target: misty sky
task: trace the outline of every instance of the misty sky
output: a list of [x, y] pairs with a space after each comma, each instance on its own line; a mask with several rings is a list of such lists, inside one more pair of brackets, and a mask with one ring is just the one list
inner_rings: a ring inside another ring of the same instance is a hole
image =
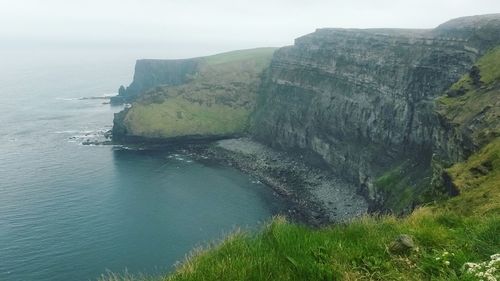
[[449, 19], [461, 16], [500, 12], [500, 0], [416, 0], [412, 1], [380, 0], [252, 0], [245, 1], [231, 0], [80, 0], [0, 0], [0, 39], [4, 46], [18, 46], [22, 44], [29, 46], [50, 46], [54, 45], [69, 46], [77, 45], [82, 46], [169, 46], [182, 49], [186, 55], [196, 55], [202, 46], [211, 51], [222, 51], [239, 48], [247, 48], [259, 46], [280, 46], [292, 44], [294, 38], [311, 32], [320, 27], [380, 27], [431, 28]]

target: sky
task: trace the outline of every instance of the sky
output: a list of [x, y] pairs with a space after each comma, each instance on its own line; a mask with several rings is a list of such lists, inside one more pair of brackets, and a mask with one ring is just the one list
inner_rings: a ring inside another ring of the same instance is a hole
[[360, 28], [390, 27], [409, 28], [432, 28], [450, 19], [463, 16], [492, 13], [500, 13], [500, 0], [415, 0], [411, 1], [383, 0], [191, 0], [0, 0], [0, 48], [61, 47], [151, 48], [168, 46], [174, 55], [186, 57], [230, 50], [266, 46], [281, 46], [293, 44], [294, 38], [313, 32], [316, 28], [327, 27]]

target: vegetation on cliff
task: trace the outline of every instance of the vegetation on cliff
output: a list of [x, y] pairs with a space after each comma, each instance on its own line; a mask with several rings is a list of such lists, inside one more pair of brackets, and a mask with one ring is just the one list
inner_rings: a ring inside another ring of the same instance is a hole
[[[443, 169], [453, 163], [453, 156], [466, 157], [496, 139], [500, 136], [500, 46], [487, 52], [475, 63], [467, 74], [462, 77], [447, 90], [445, 94], [436, 99], [436, 113], [441, 122], [436, 129], [446, 136], [438, 141], [446, 144], [433, 143], [437, 146], [442, 145], [448, 146], [448, 150], [455, 150], [459, 153], [449, 151], [437, 153], [430, 162], [434, 165], [434, 180], [438, 182], [437, 186], [428, 180], [432, 178], [431, 172], [428, 168], [428, 162], [422, 163], [417, 163], [406, 160], [394, 165], [375, 180], [374, 184], [384, 201], [385, 208], [397, 212], [411, 206], [414, 202], [419, 203], [435, 200], [436, 196], [443, 197], [443, 193], [455, 193], [454, 186], [443, 182], [442, 176], [446, 177], [450, 176]], [[458, 154], [452, 156], [442, 154]], [[415, 179], [427, 179], [419, 181]]]
[[468, 137], [475, 147], [480, 147], [494, 139], [500, 136], [500, 46], [482, 56], [468, 74], [463, 77], [451, 87], [447, 94], [438, 100], [437, 107], [439, 114], [445, 118], [447, 122], [451, 124], [460, 132]]
[[140, 95], [128, 110], [120, 116], [122, 135], [149, 138], [167, 138], [189, 136], [224, 136], [244, 133], [249, 125], [249, 117], [254, 107], [261, 73], [267, 67], [275, 48], [260, 48], [226, 53], [198, 59], [198, 69], [189, 79], [186, 83], [173, 86], [160, 86], [152, 89]]

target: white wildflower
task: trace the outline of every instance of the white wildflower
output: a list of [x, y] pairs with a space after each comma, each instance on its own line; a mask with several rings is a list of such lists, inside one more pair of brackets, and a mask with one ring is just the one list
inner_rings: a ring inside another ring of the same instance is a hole
[[500, 272], [500, 254], [495, 254], [490, 256], [490, 261], [485, 261], [480, 263], [476, 263], [468, 262], [464, 264], [463, 268], [467, 273], [472, 274], [477, 277], [482, 281], [498, 281], [500, 278], [499, 270]]

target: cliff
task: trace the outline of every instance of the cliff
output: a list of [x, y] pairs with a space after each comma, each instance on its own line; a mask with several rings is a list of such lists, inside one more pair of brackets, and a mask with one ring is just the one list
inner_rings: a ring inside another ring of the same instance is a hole
[[144, 59], [136, 61], [133, 82], [128, 87], [120, 86], [118, 96], [112, 98], [111, 102], [115, 104], [125, 103], [129, 103], [135, 100], [138, 95], [148, 90], [157, 86], [173, 86], [182, 84], [189, 80], [190, 78], [197, 70], [200, 59], [196, 58], [191, 59], [167, 60]]
[[[133, 83], [125, 91], [123, 97], [132, 101], [131, 107], [115, 115], [113, 131], [113, 139], [126, 142], [147, 141], [183, 141], [217, 139], [242, 134], [246, 131], [249, 125], [249, 117], [254, 108], [261, 74], [269, 64], [274, 48], [260, 48], [255, 49], [231, 52], [212, 56], [180, 61], [138, 61]], [[147, 71], [153, 67], [152, 73]]]
[[[254, 120], [253, 135], [260, 141], [278, 148], [316, 154], [322, 157], [330, 166], [332, 171], [359, 185], [376, 209], [387, 209], [398, 212], [412, 206], [430, 185], [433, 174], [431, 167], [434, 152], [441, 159], [462, 160], [479, 146], [470, 147], [463, 142], [452, 141], [452, 135], [461, 140], [468, 137], [447, 130], [449, 123], [436, 112], [435, 99], [444, 94], [451, 85], [470, 70], [474, 63], [492, 46], [500, 44], [500, 15], [488, 15], [450, 21], [433, 30], [349, 29], [319, 29], [315, 32], [297, 39], [293, 46], [282, 48], [276, 51], [260, 91], [259, 102]], [[493, 34], [486, 41], [482, 40], [487, 34]]]

